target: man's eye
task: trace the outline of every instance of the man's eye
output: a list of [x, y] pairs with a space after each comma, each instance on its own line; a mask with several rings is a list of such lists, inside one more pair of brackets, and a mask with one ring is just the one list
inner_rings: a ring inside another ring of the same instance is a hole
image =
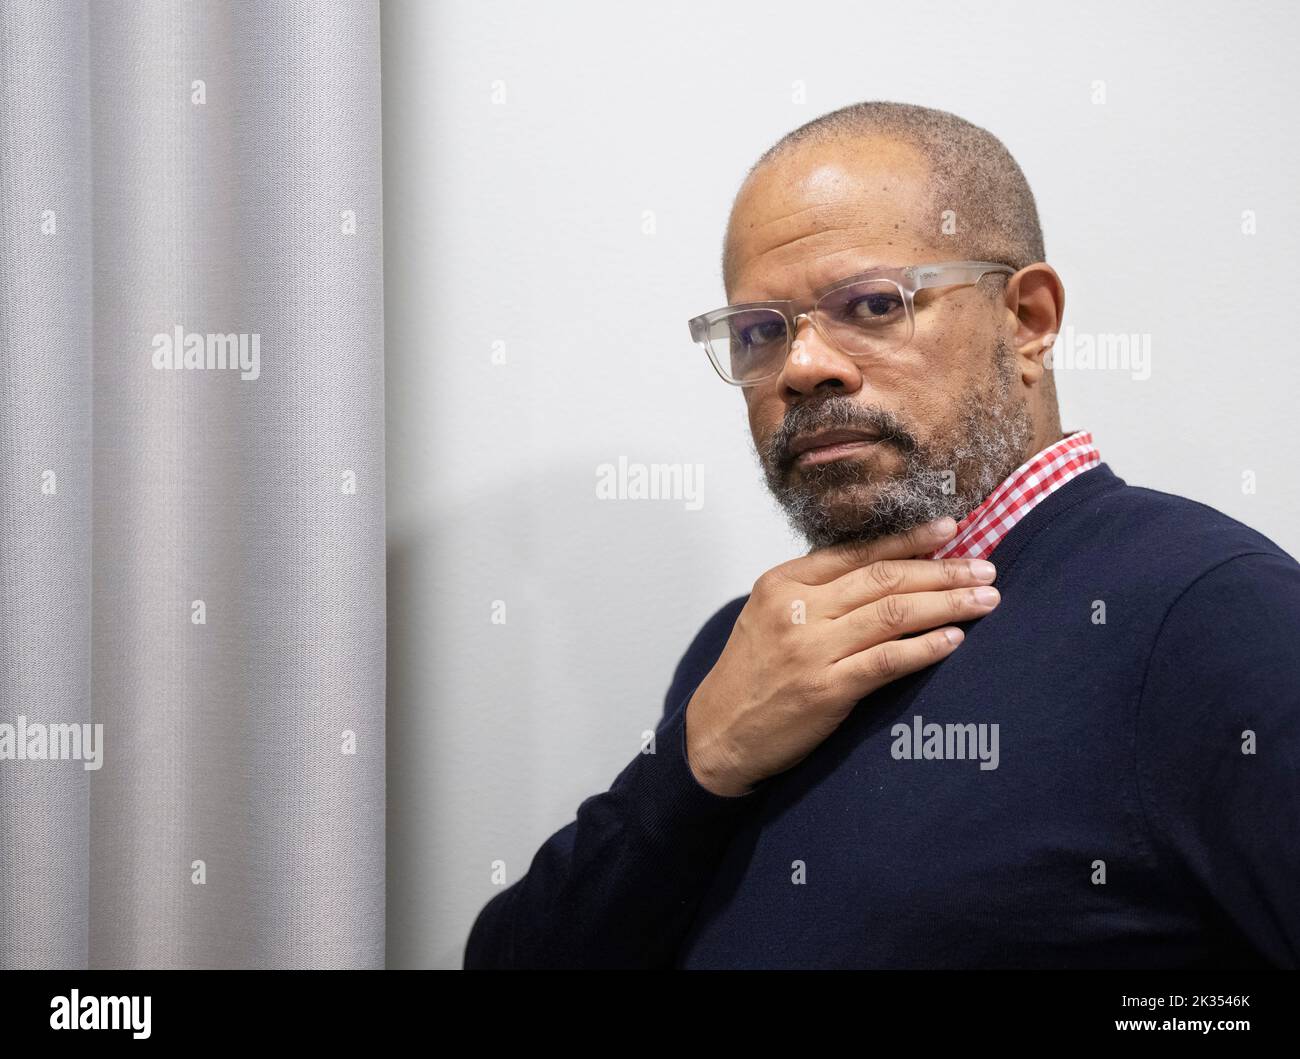
[[756, 346], [768, 344], [782, 340], [784, 336], [785, 328], [783, 322], [766, 322], [748, 326], [742, 329], [740, 336], [743, 343], [748, 346]]
[[872, 320], [884, 318], [897, 311], [901, 306], [901, 300], [896, 296], [882, 293], [878, 294], [874, 293], [866, 295], [855, 300], [847, 306], [847, 316], [852, 319], [859, 320]]

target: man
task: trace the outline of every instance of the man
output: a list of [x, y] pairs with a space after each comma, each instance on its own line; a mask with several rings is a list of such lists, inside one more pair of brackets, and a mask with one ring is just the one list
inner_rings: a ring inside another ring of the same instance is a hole
[[525, 876], [488, 902], [467, 941], [466, 967], [1106, 967], [1290, 966], [1300, 963], [1300, 565], [1262, 535], [1193, 501], [1127, 485], [1102, 461], [1087, 431], [1062, 432], [1047, 354], [1062, 323], [1063, 284], [1045, 258], [1034, 199], [1016, 162], [992, 135], [942, 111], [869, 102], [830, 113], [792, 132], [755, 163], [733, 206], [722, 259], [728, 306], [690, 321], [721, 377], [743, 393], [755, 444], [771, 489], [813, 550], [770, 571], [707, 622], [678, 664], [654, 743], [540, 849]]

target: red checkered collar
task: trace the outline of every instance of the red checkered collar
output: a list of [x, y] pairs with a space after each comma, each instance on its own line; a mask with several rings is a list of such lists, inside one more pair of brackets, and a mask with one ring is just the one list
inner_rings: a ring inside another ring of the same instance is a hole
[[958, 524], [957, 534], [928, 558], [987, 558], [1006, 535], [1033, 507], [1075, 477], [1099, 464], [1101, 460], [1089, 431], [1075, 431], [1042, 450], [1008, 476], [986, 499]]

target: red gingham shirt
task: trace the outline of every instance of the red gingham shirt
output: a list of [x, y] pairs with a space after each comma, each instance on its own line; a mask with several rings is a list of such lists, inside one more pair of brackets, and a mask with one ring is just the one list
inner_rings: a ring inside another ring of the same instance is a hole
[[987, 558], [1001, 540], [1035, 505], [1076, 476], [1098, 465], [1101, 459], [1089, 431], [1075, 431], [1039, 452], [1010, 475], [977, 507], [958, 524], [957, 532], [950, 541], [931, 554], [929, 558]]

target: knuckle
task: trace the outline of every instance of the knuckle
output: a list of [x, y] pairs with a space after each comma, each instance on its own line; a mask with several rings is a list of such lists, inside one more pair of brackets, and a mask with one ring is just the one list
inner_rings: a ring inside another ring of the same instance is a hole
[[883, 627], [892, 630], [902, 626], [907, 619], [910, 609], [902, 597], [897, 595], [887, 595], [876, 604], [878, 620]]
[[895, 590], [901, 584], [903, 577], [902, 568], [897, 562], [889, 561], [883, 561], [872, 564], [866, 568], [869, 586], [877, 591], [882, 595], [887, 595]]
[[840, 545], [844, 558], [848, 563], [859, 566], [866, 566], [872, 563], [875, 553], [872, 541], [850, 540]]
[[897, 647], [891, 643], [876, 648], [871, 652], [869, 668], [872, 676], [884, 681], [890, 680], [900, 671], [901, 659]]
[[902, 537], [912, 549], [919, 550], [928, 546], [932, 539], [928, 524], [923, 523], [909, 528]]
[[968, 574], [968, 567], [965, 561], [949, 560], [943, 560], [943, 578], [946, 586], [957, 586], [964, 583]]
[[969, 588], [953, 589], [947, 593], [947, 598], [951, 611], [956, 614], [965, 614], [971, 610], [973, 603]]

